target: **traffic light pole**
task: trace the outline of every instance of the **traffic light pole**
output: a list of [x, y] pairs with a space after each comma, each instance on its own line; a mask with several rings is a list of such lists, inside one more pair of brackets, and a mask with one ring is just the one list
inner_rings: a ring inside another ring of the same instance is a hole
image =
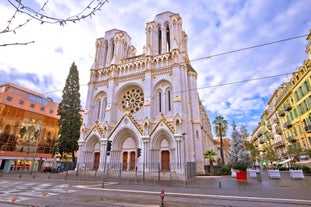
[[104, 188], [105, 177], [106, 169], [107, 155], [107, 153], [105, 153], [104, 162], [104, 169], [102, 179], [102, 188]]

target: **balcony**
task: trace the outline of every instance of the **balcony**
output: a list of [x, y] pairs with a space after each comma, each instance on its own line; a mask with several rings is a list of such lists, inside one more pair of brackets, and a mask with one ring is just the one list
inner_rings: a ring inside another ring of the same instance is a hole
[[285, 111], [283, 110], [279, 110], [278, 113], [279, 116], [281, 117], [285, 116]]
[[293, 107], [289, 104], [285, 104], [284, 109], [286, 111], [290, 111], [292, 108]]
[[272, 147], [277, 148], [285, 145], [286, 144], [282, 141], [278, 141], [271, 145]]
[[278, 135], [282, 135], [282, 131], [278, 126], [276, 129], [276, 132]]
[[270, 131], [272, 128], [271, 124], [269, 123], [267, 126], [267, 127]]
[[296, 137], [290, 136], [287, 138], [288, 142], [289, 142], [293, 143], [297, 141], [296, 140], [295, 138]]
[[311, 132], [311, 125], [308, 125], [304, 127], [305, 131], [305, 132], [309, 133], [307, 132]]
[[286, 121], [283, 125], [283, 128], [291, 128], [292, 127], [292, 123], [290, 121]]

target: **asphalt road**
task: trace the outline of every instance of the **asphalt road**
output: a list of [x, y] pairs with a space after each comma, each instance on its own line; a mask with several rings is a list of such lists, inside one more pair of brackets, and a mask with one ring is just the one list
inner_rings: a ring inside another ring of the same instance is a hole
[[161, 192], [163, 189], [165, 194], [163, 206], [171, 207], [176, 206], [180, 207], [187, 206], [200, 207], [204, 206], [227, 207], [231, 206], [234, 207], [263, 207], [267, 206], [280, 207], [311, 206], [310, 194], [311, 186], [311, 177], [306, 177], [302, 180], [293, 180], [286, 175], [279, 179], [270, 179], [263, 173], [261, 182], [256, 179], [249, 179], [246, 181], [236, 181], [235, 178], [228, 177], [198, 177], [186, 183], [181, 184], [172, 182], [154, 183], [146, 183], [140, 182], [132, 183], [122, 182], [124, 183], [106, 181], [103, 189], [101, 181], [88, 181], [56, 179], [47, 179], [46, 176], [39, 175], [35, 178], [27, 177], [22, 177], [2, 176], [0, 179], [0, 207], [25, 206], [48, 207], [85, 207], [110, 206], [141, 207], [139, 206], [153, 207], [161, 205]]

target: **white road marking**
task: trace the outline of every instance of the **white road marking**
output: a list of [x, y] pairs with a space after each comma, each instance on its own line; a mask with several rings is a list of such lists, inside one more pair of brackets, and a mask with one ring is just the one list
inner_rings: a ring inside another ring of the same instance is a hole
[[[282, 198], [270, 198], [264, 197], [266, 198], [261, 197], [257, 197], [239, 196], [231, 196], [221, 195], [201, 194], [181, 193], [165, 192], [165, 195], [181, 196], [209, 198], [225, 199], [232, 200], [245, 200], [260, 201], [287, 202], [298, 202], [311, 204], [311, 200], [298, 199]], [[107, 191], [112, 192], [110, 191], [119, 192], [136, 193], [147, 194], [160, 195], [160, 192], [150, 191], [131, 190], [121, 189], [102, 188], [94, 187], [77, 185], [72, 187], [97, 190]]]
[[16, 198], [16, 203], [36, 197], [45, 197], [58, 195], [64, 193], [66, 190], [66, 193], [70, 192], [74, 192], [76, 190], [69, 189], [71, 185], [67, 184], [58, 184], [50, 183], [30, 182], [1, 180], [0, 183], [0, 201], [11, 202], [13, 198]]

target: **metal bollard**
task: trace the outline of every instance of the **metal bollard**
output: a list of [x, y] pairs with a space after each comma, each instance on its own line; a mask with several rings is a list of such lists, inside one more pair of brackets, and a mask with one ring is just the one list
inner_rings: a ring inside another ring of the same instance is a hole
[[261, 182], [261, 176], [260, 172], [256, 172], [257, 181]]

